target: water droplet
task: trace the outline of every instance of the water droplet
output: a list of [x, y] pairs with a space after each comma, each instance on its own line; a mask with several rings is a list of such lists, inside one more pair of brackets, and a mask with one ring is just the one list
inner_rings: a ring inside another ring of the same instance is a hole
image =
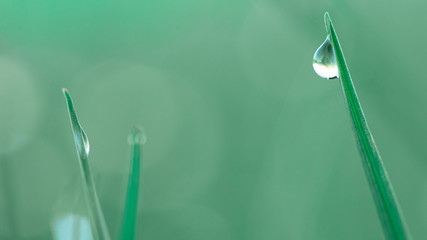
[[131, 132], [128, 137], [128, 143], [131, 144], [137, 144], [142, 145], [146, 143], [147, 139], [145, 132], [143, 128], [139, 126], [134, 126]]
[[71, 97], [67, 89], [63, 88], [63, 92], [66, 99], [70, 117], [75, 142], [80, 159], [87, 159], [89, 154], [90, 148], [89, 141], [86, 134], [80, 124], [77, 117], [72, 101]]
[[332, 44], [330, 40], [330, 36], [328, 35], [326, 39], [322, 44], [317, 50], [314, 55], [313, 60], [313, 67], [315, 71], [319, 76], [323, 78], [330, 79], [337, 78], [338, 76], [338, 68], [335, 55], [334, 53]]
[[78, 151], [80, 155], [83, 154], [84, 154], [86, 158], [88, 157], [90, 149], [89, 141], [86, 134], [82, 128], [80, 126], [79, 129], [75, 129], [73, 130], [74, 134], [74, 136]]

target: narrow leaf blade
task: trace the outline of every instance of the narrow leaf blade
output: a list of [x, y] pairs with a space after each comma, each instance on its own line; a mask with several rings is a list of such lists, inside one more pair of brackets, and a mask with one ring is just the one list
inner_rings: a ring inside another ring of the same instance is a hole
[[132, 150], [132, 154], [130, 166], [128, 184], [124, 210], [122, 222], [121, 237], [122, 240], [129, 240], [134, 239], [135, 233], [135, 226], [138, 207], [139, 185], [140, 174], [142, 155], [141, 149], [146, 140], [145, 134], [141, 128], [135, 126], [129, 136], [128, 141], [131, 146]]
[[63, 93], [66, 100], [67, 105], [72, 128], [74, 136], [74, 139], [79, 159], [79, 163], [82, 180], [86, 201], [88, 205], [94, 239], [110, 240], [110, 238], [108, 230], [96, 190], [90, 167], [88, 160], [89, 152], [89, 141], [83, 129], [80, 124], [70, 95], [67, 89], [63, 88]]
[[325, 23], [327, 31], [330, 35], [338, 65], [340, 82], [342, 87], [352, 121], [360, 152], [363, 162], [363, 166], [369, 182], [373, 197], [377, 207], [377, 211], [382, 225], [384, 233], [387, 239], [397, 239], [402, 240], [411, 239], [405, 220], [402, 214], [394, 191], [373, 138], [369, 129], [352, 80], [337, 36], [331, 20], [328, 13], [325, 13]]

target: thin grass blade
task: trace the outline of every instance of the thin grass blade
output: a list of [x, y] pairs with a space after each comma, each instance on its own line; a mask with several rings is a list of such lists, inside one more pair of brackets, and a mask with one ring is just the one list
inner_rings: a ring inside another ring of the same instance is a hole
[[384, 233], [387, 239], [397, 239], [402, 240], [411, 239], [405, 220], [402, 214], [394, 191], [373, 138], [368, 126], [353, 83], [337, 36], [331, 20], [328, 13], [325, 13], [325, 23], [327, 32], [330, 36], [338, 66], [339, 72], [339, 77], [353, 125], [359, 148], [363, 161], [363, 166], [369, 182], [375, 203], [377, 207], [377, 211], [382, 225]]
[[77, 115], [74, 108], [71, 97], [67, 89], [63, 88], [63, 93], [65, 97], [67, 105], [76, 147], [80, 162], [79, 166], [80, 166], [83, 188], [88, 206], [89, 210], [89, 214], [91, 219], [92, 231], [95, 239], [110, 240], [110, 237], [106, 223], [101, 207], [94, 183], [89, 164], [88, 159], [90, 149], [89, 145], [89, 141], [85, 133], [78, 120]]
[[9, 229], [9, 234], [11, 239], [18, 238], [19, 232], [17, 228], [17, 221], [16, 216], [14, 212], [16, 208], [16, 202], [15, 195], [13, 189], [14, 182], [9, 180], [12, 179], [11, 162], [6, 160], [7, 161], [0, 162], [0, 196], [2, 196], [3, 206], [4, 212], [0, 217], [0, 221], [5, 222], [5, 229]]
[[128, 141], [131, 146], [132, 152], [129, 174], [128, 184], [124, 210], [122, 222], [121, 237], [122, 240], [129, 240], [134, 239], [135, 233], [135, 226], [138, 206], [139, 186], [140, 173], [141, 169], [142, 153], [142, 146], [146, 141], [146, 137], [142, 129], [142, 128], [135, 126], [129, 136]]

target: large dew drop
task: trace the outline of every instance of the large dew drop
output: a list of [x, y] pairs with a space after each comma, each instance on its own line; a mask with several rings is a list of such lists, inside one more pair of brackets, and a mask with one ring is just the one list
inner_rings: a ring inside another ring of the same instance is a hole
[[337, 78], [338, 76], [338, 68], [335, 55], [334, 53], [332, 44], [330, 40], [330, 36], [328, 35], [326, 39], [323, 43], [317, 50], [314, 55], [313, 60], [313, 67], [315, 71], [319, 76], [323, 78], [330, 79]]

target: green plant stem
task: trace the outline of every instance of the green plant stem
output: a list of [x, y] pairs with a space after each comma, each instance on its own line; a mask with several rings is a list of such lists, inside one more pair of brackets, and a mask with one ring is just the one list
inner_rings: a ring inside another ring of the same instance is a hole
[[405, 220], [402, 214], [392, 186], [371, 133], [369, 129], [353, 83], [333, 25], [328, 13], [325, 13], [325, 22], [327, 31], [330, 35], [339, 70], [339, 77], [353, 125], [359, 148], [363, 161], [363, 166], [365, 170], [377, 208], [377, 210], [386, 238], [396, 240], [411, 239]]
[[95, 239], [110, 240], [110, 238], [108, 230], [96, 190], [90, 167], [88, 160], [89, 148], [89, 142], [85, 133], [78, 120], [77, 115], [74, 108], [71, 97], [67, 89], [63, 89], [63, 91], [66, 101], [69, 113], [72, 128], [77, 151], [79, 158], [79, 163], [82, 180], [86, 201], [88, 205], [92, 228], [92, 233]]
[[4, 160], [6, 161], [0, 162], [0, 189], [1, 194], [4, 198], [5, 214], [1, 217], [7, 219], [5, 228], [9, 230], [9, 237], [12, 239], [18, 238], [17, 223], [16, 217], [14, 213], [16, 210], [15, 200], [16, 202], [15, 196], [12, 185], [13, 185], [13, 181], [11, 181], [12, 177], [12, 162], [8, 160]]
[[139, 186], [140, 172], [140, 163], [142, 159], [142, 155], [141, 153], [143, 141], [142, 138], [145, 138], [139, 128], [135, 127], [129, 137], [129, 141], [132, 149], [132, 153], [129, 174], [128, 184], [123, 217], [122, 221], [121, 238], [123, 240], [129, 240], [134, 239], [135, 233], [135, 226], [138, 207]]

